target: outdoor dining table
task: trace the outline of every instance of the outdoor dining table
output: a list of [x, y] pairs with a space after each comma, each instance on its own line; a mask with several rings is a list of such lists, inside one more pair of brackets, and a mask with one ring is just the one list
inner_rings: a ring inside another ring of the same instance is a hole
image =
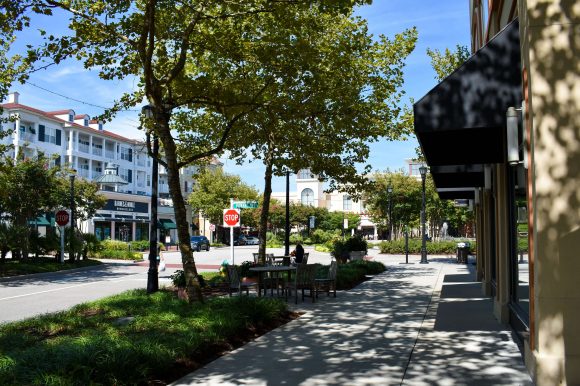
[[252, 267], [248, 270], [259, 273], [258, 278], [258, 296], [261, 296], [261, 289], [263, 285], [263, 274], [267, 272], [276, 273], [284, 272], [288, 272], [288, 280], [291, 280], [292, 272], [296, 270], [296, 267], [292, 266], [278, 265], [268, 265], [264, 266]]

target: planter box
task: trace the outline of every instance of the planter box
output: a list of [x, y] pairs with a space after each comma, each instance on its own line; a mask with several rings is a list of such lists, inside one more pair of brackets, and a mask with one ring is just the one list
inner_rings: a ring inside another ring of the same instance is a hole
[[349, 253], [349, 257], [350, 261], [361, 260], [362, 260], [365, 255], [366, 255], [366, 251], [350, 251]]

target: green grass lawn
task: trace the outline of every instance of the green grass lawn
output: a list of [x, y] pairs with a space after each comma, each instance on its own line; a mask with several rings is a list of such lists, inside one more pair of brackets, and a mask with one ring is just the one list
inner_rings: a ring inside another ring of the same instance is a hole
[[3, 385], [41, 384], [46, 385], [78, 385], [99, 384], [116, 385], [153, 383], [157, 380], [167, 382], [175, 380], [214, 358], [221, 352], [241, 344], [262, 329], [268, 330], [288, 320], [287, 306], [282, 300], [240, 296], [208, 298], [205, 304], [189, 304], [178, 300], [173, 292], [161, 291], [149, 296], [142, 290], [134, 290], [98, 301], [79, 305], [68, 311], [44, 316], [0, 326], [0, 377]]
[[32, 258], [20, 260], [7, 259], [4, 263], [0, 263], [0, 277], [4, 277], [17, 276], [36, 273], [54, 272], [58, 271], [103, 264], [100, 261], [88, 259], [72, 263], [65, 261], [65, 263], [59, 263], [53, 258], [41, 257], [43, 258]]

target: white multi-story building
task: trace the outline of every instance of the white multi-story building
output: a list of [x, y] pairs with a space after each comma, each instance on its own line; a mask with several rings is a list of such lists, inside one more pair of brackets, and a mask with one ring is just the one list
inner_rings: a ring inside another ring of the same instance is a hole
[[[86, 114], [78, 114], [72, 109], [48, 112], [21, 104], [18, 91], [9, 95], [7, 103], [2, 104], [4, 117], [12, 117], [13, 121], [1, 124], [5, 127], [16, 129], [12, 135], [0, 139], [4, 143], [14, 145], [7, 155], [16, 158], [20, 153], [32, 157], [41, 151], [48, 156], [56, 156], [53, 165], [66, 165], [76, 170], [76, 177], [94, 181], [104, 174], [107, 166], [114, 167], [116, 174], [124, 180], [122, 184], [113, 185], [105, 184], [101, 185], [101, 193], [107, 197], [107, 203], [94, 218], [80, 225], [83, 232], [94, 233], [99, 239], [142, 240], [148, 239], [151, 216], [151, 199], [152, 161], [142, 140], [130, 139], [104, 129], [103, 123], [93, 120]], [[177, 239], [174, 213], [169, 194], [166, 169], [159, 166], [158, 189], [159, 201], [158, 210], [159, 240], [173, 242]], [[187, 167], [180, 170], [181, 175], [182, 191], [186, 197], [192, 190], [195, 167]], [[197, 229], [198, 220], [188, 213], [192, 229]], [[212, 163], [220, 166], [217, 160]]]
[[[319, 180], [317, 176], [307, 169], [301, 169], [296, 176], [296, 191], [289, 194], [289, 198], [290, 202], [322, 208], [326, 208], [332, 212], [354, 213], [360, 215], [361, 222], [358, 228], [358, 232], [375, 240], [379, 239], [377, 225], [371, 221], [370, 217], [366, 211], [363, 200], [354, 200], [348, 193], [336, 191], [329, 193], [325, 193], [324, 188], [324, 183]], [[271, 197], [285, 204], [286, 196], [286, 192], [272, 192]]]

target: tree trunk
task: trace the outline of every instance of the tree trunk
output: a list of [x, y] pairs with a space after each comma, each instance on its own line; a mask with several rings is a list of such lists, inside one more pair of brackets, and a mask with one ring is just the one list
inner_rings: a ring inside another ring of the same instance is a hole
[[190, 233], [188, 228], [187, 213], [184, 199], [181, 188], [175, 143], [170, 133], [169, 126], [169, 115], [165, 115], [163, 121], [164, 127], [160, 129], [157, 133], [163, 145], [165, 160], [167, 164], [167, 172], [169, 189], [173, 204], [177, 228], [179, 248], [181, 254], [186, 281], [186, 288], [189, 301], [195, 300], [203, 302], [203, 296], [193, 255], [190, 242]]
[[262, 211], [260, 216], [259, 229], [259, 261], [263, 264], [265, 263], [266, 243], [267, 228], [271, 195], [272, 189], [271, 185], [272, 179], [272, 171], [273, 167], [272, 165], [273, 151], [270, 143], [264, 162], [266, 167], [264, 181], [265, 181], [263, 197], [263, 202]]

